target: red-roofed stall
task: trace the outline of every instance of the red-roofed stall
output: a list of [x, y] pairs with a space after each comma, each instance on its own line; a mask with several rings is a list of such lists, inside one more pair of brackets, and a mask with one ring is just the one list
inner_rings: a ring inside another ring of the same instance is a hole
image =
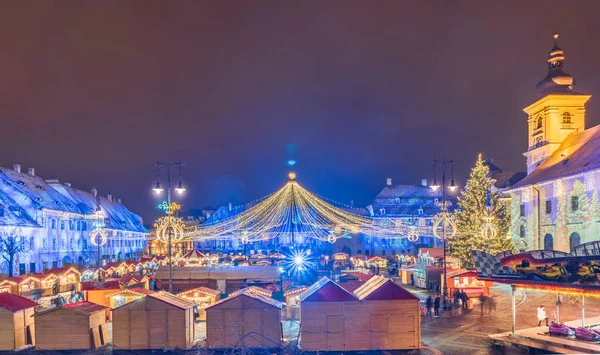
[[39, 278], [32, 276], [15, 276], [2, 280], [0, 283], [0, 293], [11, 293], [16, 295], [20, 295], [40, 288], [40, 282]]
[[216, 290], [205, 287], [199, 287], [179, 293], [177, 296], [189, 301], [193, 302], [197, 306], [198, 314], [196, 320], [206, 320], [206, 315], [205, 308], [215, 303], [220, 300], [221, 291]]
[[109, 339], [105, 315], [106, 307], [93, 303], [84, 301], [51, 308], [35, 314], [35, 344], [37, 349], [44, 350], [74, 350], [95, 349], [108, 343]]
[[449, 295], [453, 295], [456, 290], [464, 291], [470, 298], [484, 296], [489, 296], [489, 289], [494, 283], [490, 281], [479, 280], [477, 277], [477, 270], [472, 270], [458, 269], [460, 270], [447, 271], [447, 278]]
[[308, 351], [346, 351], [346, 339], [352, 337], [351, 330], [346, 324], [350, 324], [356, 307], [360, 304], [356, 296], [328, 278], [324, 276], [301, 294], [301, 308], [300, 341], [301, 347]]
[[[207, 345], [211, 348], [221, 349], [226, 348], [232, 348], [237, 345], [249, 348], [276, 348], [280, 347], [282, 340], [281, 311], [282, 304], [274, 299], [264, 296], [246, 288], [235, 295], [222, 300], [206, 308], [206, 315]], [[251, 334], [261, 334], [255, 336]]]
[[35, 340], [34, 333], [34, 319], [32, 316], [35, 312], [35, 308], [38, 304], [26, 298], [6, 292], [0, 294], [0, 351], [11, 351], [17, 348], [27, 345], [33, 345]]
[[144, 296], [113, 310], [113, 344], [115, 349], [164, 349], [169, 348], [186, 349], [192, 346], [194, 342], [195, 325], [193, 311], [194, 303], [188, 301], [164, 291], [158, 291]]

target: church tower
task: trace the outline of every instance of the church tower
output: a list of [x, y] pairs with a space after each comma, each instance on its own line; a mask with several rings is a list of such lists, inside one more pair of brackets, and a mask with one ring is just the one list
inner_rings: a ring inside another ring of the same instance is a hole
[[527, 173], [529, 174], [557, 149], [567, 136], [581, 132], [585, 129], [585, 104], [591, 96], [573, 91], [575, 81], [573, 77], [564, 70], [563, 65], [565, 57], [564, 51], [558, 46], [556, 41], [559, 36], [557, 32], [554, 36], [554, 45], [548, 54], [548, 72], [545, 78], [537, 84], [537, 89], [543, 96], [524, 109], [528, 116], [528, 150], [524, 154], [527, 159]]

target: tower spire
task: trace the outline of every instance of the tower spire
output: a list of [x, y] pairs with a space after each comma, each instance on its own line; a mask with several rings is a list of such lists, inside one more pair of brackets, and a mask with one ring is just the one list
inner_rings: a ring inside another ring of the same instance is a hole
[[557, 31], [553, 36], [554, 40], [553, 46], [547, 55], [548, 71], [546, 77], [537, 84], [537, 88], [541, 93], [546, 94], [553, 92], [567, 92], [572, 90], [575, 81], [572, 75], [566, 72], [563, 67], [565, 58], [565, 52], [558, 46], [557, 41], [559, 34]]

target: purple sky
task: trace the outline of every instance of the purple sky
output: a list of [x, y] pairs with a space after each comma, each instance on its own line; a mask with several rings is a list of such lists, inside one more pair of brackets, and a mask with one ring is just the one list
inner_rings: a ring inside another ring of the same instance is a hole
[[244, 202], [270, 193], [286, 182], [286, 160], [297, 159], [298, 181], [312, 191], [343, 202], [367, 203], [391, 176], [395, 183], [415, 183], [431, 175], [431, 157], [456, 158], [457, 183], [462, 184], [479, 151], [489, 156], [506, 171], [525, 169], [526, 117], [521, 109], [538, 96], [534, 86], [546, 74], [546, 58], [555, 30], [560, 32], [559, 44], [566, 52], [565, 69], [576, 77], [576, 90], [594, 95], [588, 105], [588, 127], [600, 123], [596, 114], [600, 95], [600, 50], [599, 1], [560, 1], [413, 1], [213, 1], [128, 1], [13, 1], [0, 4], [0, 116], [2, 120], [0, 166], [22, 163], [24, 169], [34, 167], [44, 178], [57, 178], [86, 190], [95, 185], [102, 194], [111, 193], [148, 221], [157, 215], [151, 190], [156, 160], [185, 160], [184, 180], [189, 192], [181, 202], [188, 207]]

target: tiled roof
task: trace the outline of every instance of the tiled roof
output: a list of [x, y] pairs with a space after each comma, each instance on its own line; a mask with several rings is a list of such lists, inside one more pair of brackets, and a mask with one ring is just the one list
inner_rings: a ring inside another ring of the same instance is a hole
[[591, 170], [600, 169], [600, 124], [577, 134], [567, 137], [558, 148], [544, 161], [526, 177], [508, 190], [518, 189], [525, 186], [565, 177]]
[[0, 294], [0, 308], [4, 308], [12, 312], [16, 312], [21, 310], [38, 306], [39, 304], [26, 298], [5, 292]]

